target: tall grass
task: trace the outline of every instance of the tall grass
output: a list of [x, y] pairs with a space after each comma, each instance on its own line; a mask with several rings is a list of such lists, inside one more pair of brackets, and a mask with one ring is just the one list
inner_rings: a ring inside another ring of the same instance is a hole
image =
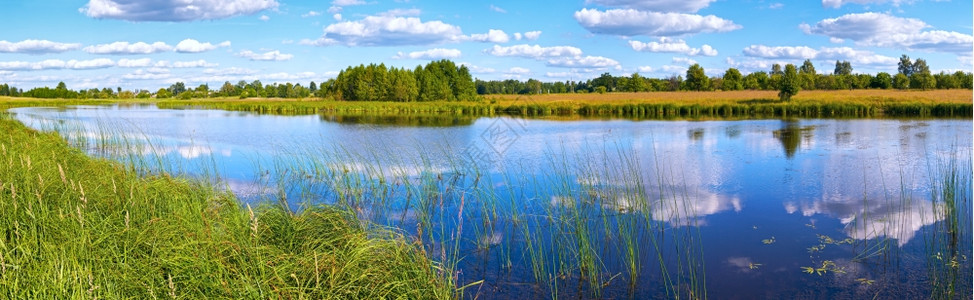
[[254, 208], [242, 206], [233, 195], [218, 191], [204, 182], [162, 174], [141, 176], [129, 166], [87, 156], [81, 151], [68, 145], [59, 134], [34, 132], [6, 116], [0, 122], [0, 208], [0, 293], [5, 298], [349, 298], [452, 298], [454, 288], [450, 281], [440, 276], [440, 266], [429, 259], [394, 230], [362, 226], [355, 215], [333, 207], [317, 206], [294, 214], [280, 205], [266, 204]]

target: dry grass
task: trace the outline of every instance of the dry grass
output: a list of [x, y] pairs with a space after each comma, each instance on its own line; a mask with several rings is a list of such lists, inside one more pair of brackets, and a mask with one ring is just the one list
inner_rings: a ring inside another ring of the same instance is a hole
[[[747, 103], [778, 101], [777, 91], [747, 91], [722, 91], [700, 92], [681, 91], [675, 92], [614, 93], [600, 94], [554, 94], [532, 95], [490, 95], [485, 98], [495, 100], [502, 106], [531, 103], [553, 105], [634, 104], [688, 104]], [[824, 91], [820, 90], [802, 91], [792, 99], [796, 102], [813, 101], [836, 102], [850, 102], [872, 104], [896, 102], [927, 103], [971, 103], [974, 99], [974, 95], [971, 90], [962, 89], [925, 91], [909, 90], [905, 91], [897, 90], [852, 90]]]

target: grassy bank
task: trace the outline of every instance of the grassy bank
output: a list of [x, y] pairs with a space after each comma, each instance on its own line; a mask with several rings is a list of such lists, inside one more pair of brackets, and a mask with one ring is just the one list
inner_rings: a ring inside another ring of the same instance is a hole
[[972, 117], [972, 94], [970, 90], [903, 91], [893, 90], [851, 90], [847, 91], [804, 91], [788, 102], [779, 101], [774, 91], [616, 93], [600, 94], [564, 94], [487, 96], [480, 102], [351, 102], [311, 99], [298, 100], [272, 99], [234, 99], [222, 98], [160, 101], [158, 106], [166, 108], [196, 107], [278, 114], [353, 113], [369, 112], [380, 113], [440, 113], [482, 116], [497, 115], [515, 115], [537, 117], [557, 116], [596, 117], [614, 117], [648, 119], [687, 118], [765, 118], [788, 117], [833, 118], [850, 117], [856, 118], [873, 117]]
[[36, 132], [6, 117], [0, 118], [0, 245], [0, 298], [22, 299], [105, 298], [330, 298], [353, 299], [402, 298], [452, 298], [454, 289], [448, 275], [395, 231], [364, 230], [354, 215], [330, 207], [317, 207], [293, 214], [279, 206], [242, 207], [233, 196], [192, 180], [167, 176], [140, 177], [128, 167], [105, 160], [91, 158], [69, 145], [57, 134]]

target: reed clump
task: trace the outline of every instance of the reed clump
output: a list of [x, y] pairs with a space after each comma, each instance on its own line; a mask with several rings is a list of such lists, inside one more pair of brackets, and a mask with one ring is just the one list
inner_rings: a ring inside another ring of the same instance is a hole
[[130, 166], [91, 157], [71, 146], [57, 133], [38, 133], [7, 117], [1, 117], [0, 123], [0, 234], [0, 297], [13, 299], [34, 298], [52, 299], [75, 298], [327, 298], [354, 299], [403, 298], [452, 298], [454, 286], [437, 264], [426, 257], [396, 231], [361, 224], [354, 214], [334, 207], [316, 206], [294, 213], [279, 205], [242, 206], [232, 194], [218, 191], [205, 181], [176, 177], [166, 174], [141, 176]]

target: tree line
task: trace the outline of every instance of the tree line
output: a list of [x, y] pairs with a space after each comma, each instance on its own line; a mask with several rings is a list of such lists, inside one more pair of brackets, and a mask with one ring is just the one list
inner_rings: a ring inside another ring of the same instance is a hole
[[721, 76], [709, 77], [699, 64], [690, 65], [685, 74], [661, 78], [642, 77], [638, 72], [627, 76], [613, 76], [609, 72], [585, 81], [543, 82], [533, 78], [523, 81], [511, 79], [486, 81], [473, 79], [467, 67], [448, 60], [435, 61], [412, 69], [387, 67], [383, 64], [360, 65], [343, 69], [335, 78], [318, 83], [312, 81], [306, 85], [291, 82], [266, 84], [258, 80], [247, 82], [242, 80], [234, 84], [228, 81], [215, 90], [205, 83], [193, 88], [179, 82], [153, 92], [146, 90], [129, 91], [116, 88], [69, 90], [62, 81], [55, 88], [39, 87], [26, 91], [6, 84], [0, 84], [0, 96], [16, 96], [40, 98], [94, 99], [167, 98], [185, 99], [215, 97], [305, 98], [314, 97], [348, 101], [469, 101], [477, 99], [478, 95], [501, 94], [582, 93], [674, 91], [691, 91], [778, 90], [783, 100], [803, 90], [882, 89], [972, 89], [974, 78], [970, 72], [932, 73], [924, 59], [912, 60], [904, 54], [898, 64], [897, 73], [855, 74], [849, 61], [836, 61], [832, 72], [818, 72], [810, 60], [806, 60], [799, 66], [774, 64], [768, 72], [758, 71], [743, 75], [737, 68], [729, 68]]

